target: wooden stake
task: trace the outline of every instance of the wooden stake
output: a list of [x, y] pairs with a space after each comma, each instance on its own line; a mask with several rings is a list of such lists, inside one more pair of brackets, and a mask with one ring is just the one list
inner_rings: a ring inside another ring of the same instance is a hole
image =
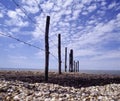
[[71, 49], [71, 62], [70, 60], [71, 64], [71, 72], [73, 72], [73, 49]]
[[71, 53], [69, 53], [69, 72], [71, 72], [71, 62], [70, 64], [71, 58]]
[[69, 61], [70, 61], [69, 68], [70, 72], [73, 72], [73, 50], [71, 48], [70, 52]]
[[59, 68], [58, 66], [59, 70], [59, 74], [61, 74], [61, 34], [58, 34], [58, 64]]
[[48, 37], [49, 31], [50, 17], [51, 16], [47, 16], [46, 22], [45, 35], [45, 81], [48, 81], [48, 76], [49, 62], [49, 42]]
[[77, 62], [78, 66], [78, 73], [79, 71], [79, 61], [77, 61], [78, 63]]
[[76, 61], [76, 72], [78, 72], [78, 63]]
[[65, 47], [65, 72], [67, 72], [67, 47]]
[[74, 72], [76, 72], [76, 64], [74, 59]]

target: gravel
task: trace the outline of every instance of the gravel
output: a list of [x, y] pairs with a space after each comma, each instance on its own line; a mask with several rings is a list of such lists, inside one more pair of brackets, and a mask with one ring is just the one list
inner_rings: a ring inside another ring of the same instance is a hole
[[111, 84], [107, 84], [103, 86], [97, 86], [83, 87], [77, 88], [71, 87], [67, 87], [61, 86], [57, 84], [47, 83], [29, 83], [16, 80], [8, 81], [10, 80], [0, 80], [0, 101], [120, 101], [120, 84], [114, 84], [116, 83]]

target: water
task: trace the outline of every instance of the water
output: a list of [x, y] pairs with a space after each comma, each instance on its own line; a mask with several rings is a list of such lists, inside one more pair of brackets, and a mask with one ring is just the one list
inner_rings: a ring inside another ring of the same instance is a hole
[[[95, 74], [109, 74], [116, 75], [120, 75], [120, 70], [80, 70], [80, 73]], [[0, 72], [2, 70], [15, 71], [43, 71], [44, 73], [44, 69], [40, 69], [26, 68], [0, 68]], [[48, 71], [57, 72], [59, 71], [55, 69], [54, 69], [52, 69]], [[63, 71], [64, 73], [64, 70]]]

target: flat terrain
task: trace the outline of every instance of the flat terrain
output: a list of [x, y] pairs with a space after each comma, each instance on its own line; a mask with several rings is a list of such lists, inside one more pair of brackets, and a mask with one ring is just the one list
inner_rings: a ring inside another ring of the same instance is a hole
[[57, 74], [59, 73], [51, 72], [49, 74], [49, 78], [48, 82], [45, 82], [44, 79], [44, 74], [43, 72], [33, 71], [0, 71], [0, 101], [120, 101], [120, 76], [113, 75], [109, 75], [103, 74], [105, 75], [86, 74], [82, 73], [83, 74], [77, 73], [64, 73], [60, 75]]
[[[99, 75], [95, 74], [75, 73], [63, 73], [60, 75], [57, 74], [59, 73], [51, 72], [49, 74], [49, 78], [47, 83], [49, 83], [58, 84], [62, 86], [66, 86], [78, 88], [82, 87], [97, 86], [102, 86], [108, 84], [117, 83], [115, 84], [120, 84], [120, 74], [119, 76], [117, 75], [109, 75], [105, 74]], [[33, 83], [45, 83], [44, 78], [44, 72], [36, 71], [0, 71], [0, 77], [1, 81], [3, 79], [10, 81], [11, 80], [15, 80], [24, 82]]]

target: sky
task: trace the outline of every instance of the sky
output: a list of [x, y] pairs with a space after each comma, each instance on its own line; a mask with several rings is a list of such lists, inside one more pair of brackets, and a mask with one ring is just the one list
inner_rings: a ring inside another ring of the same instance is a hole
[[[87, 70], [85, 69], [92, 70], [120, 70], [120, 0], [0, 0], [0, 33], [7, 35], [10, 35], [14, 37], [36, 46], [44, 50], [45, 48], [45, 44], [44, 40], [45, 34], [46, 16], [50, 16], [49, 40], [50, 54], [50, 64], [49, 69], [58, 69], [58, 51], [57, 47], [58, 41], [58, 37], [57, 39], [58, 34], [61, 34], [62, 54], [62, 69], [64, 69], [65, 47], [68, 47], [68, 54], [71, 48], [74, 52], [74, 60], [80, 62], [80, 70]], [[22, 43], [0, 34], [0, 68], [27, 68], [40, 69], [44, 69], [45, 65], [45, 51], [40, 50]]]

